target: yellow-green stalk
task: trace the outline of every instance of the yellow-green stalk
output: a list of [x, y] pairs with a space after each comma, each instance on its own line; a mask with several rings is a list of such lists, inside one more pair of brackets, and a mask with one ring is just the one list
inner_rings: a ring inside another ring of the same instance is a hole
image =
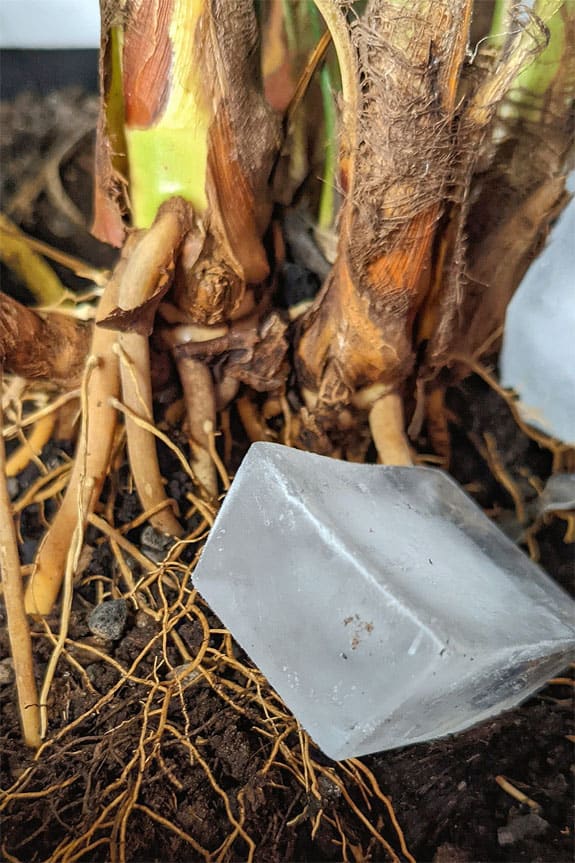
[[[324, 121], [323, 139], [325, 151], [321, 190], [318, 214], [318, 229], [323, 230], [328, 230], [333, 227], [336, 215], [336, 186], [338, 163], [337, 130], [336, 111], [334, 99], [334, 84], [332, 72], [328, 64], [324, 63], [320, 71], [320, 83]], [[309, 5], [309, 15], [314, 39], [319, 40], [321, 33], [318, 9], [312, 1]]]
[[198, 24], [205, 9], [205, 0], [174, 0], [168, 34], [171, 45], [171, 66], [167, 72], [169, 93], [160, 113], [152, 124], [142, 127], [125, 122], [125, 134], [129, 167], [129, 194], [133, 224], [139, 228], [149, 228], [161, 203], [176, 195], [190, 201], [198, 213], [203, 213], [207, 206], [205, 183], [208, 143], [208, 131], [211, 118], [205, 95], [206, 89], [205, 72], [197, 61], [196, 41]]
[[[547, 46], [517, 77], [512, 87], [508, 98], [502, 107], [501, 116], [507, 118], [515, 117], [538, 124], [543, 118], [545, 96], [551, 88], [564, 63], [569, 61], [565, 54], [567, 47], [565, 30], [568, 18], [573, 21], [575, 14], [575, 3], [571, 0], [539, 0], [534, 5], [533, 11], [545, 24], [549, 31], [549, 41]], [[566, 108], [573, 97], [573, 79], [570, 87], [566, 86], [562, 106]]]

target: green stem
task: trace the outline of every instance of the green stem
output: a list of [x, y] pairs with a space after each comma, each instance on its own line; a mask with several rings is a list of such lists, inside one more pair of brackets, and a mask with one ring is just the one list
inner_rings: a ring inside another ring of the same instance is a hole
[[511, 12], [513, 5], [513, 0], [495, 0], [492, 17], [490, 30], [488, 35], [489, 47], [499, 51], [503, 46], [505, 42], [511, 18]]
[[[325, 154], [318, 217], [318, 228], [326, 230], [332, 227], [335, 216], [335, 195], [337, 164], [337, 138], [336, 113], [333, 95], [333, 79], [328, 65], [324, 64], [320, 71], [320, 82], [324, 119]], [[309, 13], [313, 36], [316, 41], [321, 38], [321, 30], [318, 11], [315, 5], [312, 1], [309, 5]]]
[[[316, 6], [330, 32], [337, 57], [341, 79], [343, 103], [343, 117], [341, 127], [342, 132], [340, 146], [343, 154], [348, 156], [356, 151], [357, 120], [359, 116], [359, 81], [356, 58], [351, 41], [347, 22], [339, 6], [331, 0], [314, 0]], [[335, 187], [335, 173], [337, 165], [331, 170], [331, 175], [327, 177], [329, 154], [326, 149], [326, 167], [324, 171], [324, 191], [327, 196], [332, 195]], [[329, 214], [329, 196], [326, 205], [320, 204], [320, 227], [323, 219], [327, 220], [327, 227], [331, 226], [333, 218], [333, 201], [331, 205], [331, 218]], [[354, 186], [354, 159], [349, 157], [347, 167], [347, 191], [351, 194]], [[335, 134], [335, 115], [333, 120], [334, 128], [329, 137], [332, 142]], [[326, 121], [326, 139], [327, 137], [327, 119]]]
[[[537, 124], [542, 121], [545, 94], [550, 90], [563, 62], [566, 48], [564, 12], [572, 15], [561, 0], [536, 0], [533, 11], [546, 25], [549, 31], [549, 41], [547, 47], [528, 65], [517, 75], [501, 113], [502, 117], [520, 119]], [[573, 94], [566, 94], [570, 99]]]
[[154, 123], [145, 127], [125, 127], [130, 183], [129, 187], [133, 224], [139, 228], [147, 228], [152, 224], [161, 203], [175, 196], [180, 196], [191, 203], [198, 214], [204, 213], [207, 205], [205, 182], [207, 166], [208, 132], [211, 120], [209, 102], [206, 98], [205, 72], [198, 63], [193, 51], [199, 21], [206, 12], [206, 0], [174, 0], [169, 29], [169, 38], [172, 55], [171, 67], [167, 73], [169, 94], [161, 115]]

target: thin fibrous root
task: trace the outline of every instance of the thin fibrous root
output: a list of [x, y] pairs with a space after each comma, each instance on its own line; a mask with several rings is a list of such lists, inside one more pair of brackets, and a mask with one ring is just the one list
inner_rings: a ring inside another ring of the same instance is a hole
[[371, 432], [381, 463], [389, 465], [410, 466], [413, 462], [404, 427], [403, 405], [399, 394], [395, 392], [389, 392], [378, 399], [373, 405], [369, 414], [369, 423]]
[[[25, 611], [16, 533], [5, 475], [5, 449], [2, 434], [2, 416], [0, 412], [0, 566], [6, 611], [8, 632], [15, 675], [20, 717], [24, 741], [27, 745], [35, 748], [40, 745], [40, 718], [37, 689], [35, 681], [30, 632]], [[0, 389], [2, 380], [2, 369], [0, 365]]]
[[[29, 614], [48, 615], [58, 595], [64, 576], [70, 545], [80, 517], [87, 518], [97, 501], [108, 469], [118, 414], [108, 400], [119, 395], [119, 380], [118, 359], [115, 349], [117, 333], [96, 327], [93, 336], [90, 355], [86, 364], [83, 385], [86, 409], [82, 417], [82, 429], [71, 477], [61, 506], [39, 550], [32, 574], [25, 593], [25, 606]], [[103, 294], [100, 306], [101, 311], [108, 314], [117, 306], [119, 282], [126, 265], [126, 259], [122, 258]]]
[[218, 491], [216, 468], [210, 452], [210, 436], [216, 428], [216, 408], [214, 386], [211, 372], [204, 362], [186, 357], [176, 357], [177, 368], [183, 388], [187, 419], [192, 468], [199, 484], [209, 499], [217, 497]]

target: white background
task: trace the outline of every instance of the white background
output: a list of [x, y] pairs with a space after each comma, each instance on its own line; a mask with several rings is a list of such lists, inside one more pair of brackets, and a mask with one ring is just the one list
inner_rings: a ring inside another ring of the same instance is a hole
[[0, 0], [0, 47], [5, 48], [49, 49], [64, 48], [99, 48], [99, 0]]

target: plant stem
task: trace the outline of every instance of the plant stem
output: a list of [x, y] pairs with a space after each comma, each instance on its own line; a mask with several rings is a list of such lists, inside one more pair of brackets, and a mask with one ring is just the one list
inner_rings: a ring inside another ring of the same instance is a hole
[[[324, 126], [325, 155], [318, 218], [318, 227], [323, 230], [332, 228], [335, 217], [335, 194], [337, 167], [337, 134], [336, 113], [334, 101], [332, 76], [328, 65], [324, 63], [320, 71], [320, 86], [322, 98]], [[317, 8], [313, 2], [309, 4], [309, 14], [314, 36], [318, 41], [321, 36]]]
[[[346, 185], [348, 189], [353, 189], [354, 155], [357, 148], [357, 139], [356, 122], [360, 112], [359, 83], [357, 72], [357, 61], [353, 51], [347, 23], [338, 3], [328, 0], [314, 0], [314, 1], [330, 32], [337, 56], [342, 84], [342, 94], [345, 106], [343, 110], [344, 115], [353, 119], [351, 124], [342, 124], [341, 141], [343, 154], [340, 158], [340, 164], [345, 163], [347, 174]], [[349, 218], [348, 214], [349, 208], [345, 208], [344, 217]]]
[[[157, 38], [152, 59], [168, 51], [171, 60], [167, 68], [157, 68], [156, 75], [165, 79], [156, 83], [166, 89], [165, 102], [153, 118], [143, 120], [136, 112], [136, 99], [129, 100], [139, 87], [138, 104], [146, 101], [146, 80], [141, 72], [140, 42], [135, 27], [123, 33], [124, 98], [126, 106], [125, 134], [128, 154], [133, 225], [141, 228], [150, 227], [160, 204], [174, 196], [181, 196], [193, 204], [195, 211], [203, 214], [207, 205], [205, 185], [208, 147], [208, 133], [211, 117], [210, 99], [202, 67], [198, 64], [198, 25], [206, 10], [206, 0], [174, 0], [166, 32], [150, 31], [151, 38]], [[146, 0], [147, 11], [141, 8], [138, 20], [144, 27], [154, 12], [154, 4]], [[136, 34], [135, 51], [130, 51], [130, 41]]]

